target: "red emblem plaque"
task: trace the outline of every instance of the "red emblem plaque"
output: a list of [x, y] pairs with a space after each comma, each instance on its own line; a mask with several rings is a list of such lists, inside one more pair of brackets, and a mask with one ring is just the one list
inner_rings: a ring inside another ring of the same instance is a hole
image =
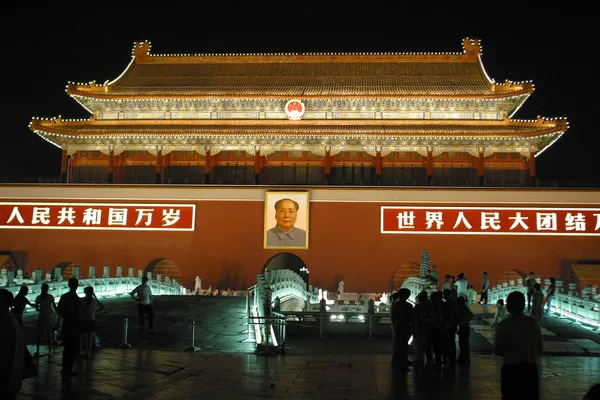
[[288, 116], [288, 120], [302, 120], [305, 111], [305, 107], [303, 103], [299, 100], [291, 100], [286, 103], [285, 108], [286, 115]]

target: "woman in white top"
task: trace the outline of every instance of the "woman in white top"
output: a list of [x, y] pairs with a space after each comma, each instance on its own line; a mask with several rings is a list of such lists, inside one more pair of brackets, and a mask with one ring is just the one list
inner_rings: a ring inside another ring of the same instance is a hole
[[81, 325], [83, 338], [82, 339], [82, 344], [85, 349], [83, 353], [85, 359], [90, 359], [91, 355], [91, 350], [95, 340], [95, 316], [96, 312], [101, 310], [105, 307], [100, 303], [94, 295], [93, 287], [89, 286], [84, 289], [85, 297], [81, 303], [82, 311], [81, 313], [82, 317]]
[[39, 312], [36, 327], [36, 335], [37, 339], [36, 344], [36, 351], [33, 357], [39, 357], [40, 353], [40, 343], [42, 337], [48, 340], [48, 345], [49, 355], [52, 355], [52, 336], [56, 323], [56, 306], [54, 297], [48, 293], [49, 291], [49, 286], [45, 282], [41, 287], [41, 294], [35, 298], [35, 306], [37, 311]]

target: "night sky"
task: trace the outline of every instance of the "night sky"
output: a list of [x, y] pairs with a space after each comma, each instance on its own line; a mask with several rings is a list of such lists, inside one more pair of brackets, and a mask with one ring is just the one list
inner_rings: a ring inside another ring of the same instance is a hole
[[243, 9], [169, 9], [165, 2], [158, 12], [124, 8], [68, 9], [3, 8], [1, 17], [3, 44], [3, 96], [2, 159], [0, 163], [0, 180], [30, 180], [40, 176], [51, 178], [59, 176], [61, 155], [59, 149], [40, 138], [27, 128], [32, 117], [88, 118], [90, 114], [64, 92], [68, 81], [80, 82], [113, 80], [127, 67], [134, 40], [151, 40], [153, 53], [306, 52], [462, 52], [461, 42], [464, 37], [481, 39], [483, 48], [483, 62], [489, 76], [499, 82], [533, 80], [536, 90], [513, 118], [534, 119], [539, 115], [547, 117], [567, 117], [571, 125], [567, 133], [537, 159], [538, 178], [542, 180], [600, 181], [597, 158], [599, 134], [595, 117], [599, 111], [597, 74], [599, 65], [593, 59], [598, 51], [595, 10], [578, 10], [579, 16], [573, 16], [568, 4], [559, 9], [529, 9], [508, 7], [504, 10], [471, 10], [470, 14], [426, 7], [414, 10], [390, 11], [377, 6], [348, 16], [319, 7], [313, 9], [301, 2], [289, 9], [276, 9], [277, 13], [258, 7]]

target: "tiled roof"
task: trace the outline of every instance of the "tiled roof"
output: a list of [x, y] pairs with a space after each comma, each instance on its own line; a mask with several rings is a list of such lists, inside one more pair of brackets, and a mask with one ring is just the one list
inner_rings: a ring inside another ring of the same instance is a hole
[[381, 95], [393, 96], [422, 95], [492, 95], [491, 87], [478, 62], [405, 62], [401, 63], [387, 62], [342, 62], [293, 63], [167, 64], [134, 64], [118, 82], [108, 90], [108, 94], [177, 95], [187, 95], [210, 96], [219, 95], [252, 96], [325, 96]]
[[86, 84], [73, 84], [68, 86], [69, 94], [103, 98], [120, 97], [168, 97], [172, 96], [193, 97], [286, 97], [384, 96], [421, 96], [425, 97], [446, 96], [480, 96], [489, 97], [513, 95], [532, 92], [534, 86], [529, 83], [514, 84], [510, 82], [495, 85], [488, 77], [479, 59], [480, 46], [478, 41], [464, 40], [464, 53], [430, 54], [341, 54], [235, 55], [159, 56], [150, 55], [149, 42], [136, 43], [131, 64], [118, 79], [106, 85]]
[[310, 135], [374, 135], [412, 137], [430, 136], [439, 137], [454, 137], [458, 138], [467, 137], [523, 138], [555, 133], [565, 130], [560, 124], [539, 125], [527, 124], [490, 124], [486, 125], [433, 123], [425, 124], [416, 123], [412, 124], [312, 124], [308, 122], [298, 124], [285, 121], [275, 124], [248, 124], [244, 122], [220, 124], [178, 124], [175, 120], [173, 124], [150, 123], [146, 124], [142, 122], [137, 123], [107, 124], [96, 121], [59, 123], [34, 121], [31, 126], [31, 130], [36, 130], [67, 135], [172, 135]]

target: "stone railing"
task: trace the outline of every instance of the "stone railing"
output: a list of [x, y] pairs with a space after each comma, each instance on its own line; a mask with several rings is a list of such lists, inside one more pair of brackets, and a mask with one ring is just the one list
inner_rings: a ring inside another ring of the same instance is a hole
[[[105, 266], [101, 277], [96, 277], [96, 270], [94, 266], [89, 266], [88, 278], [79, 277], [79, 267], [72, 267], [72, 277], [79, 278], [79, 286], [78, 293], [83, 297], [83, 287], [92, 286], [96, 295], [102, 297], [120, 296], [128, 293], [141, 283], [141, 279], [144, 275], [143, 270], [138, 270], [136, 276], [133, 268], [129, 268], [127, 277], [122, 275], [123, 268], [118, 266], [114, 276], [110, 276], [110, 267]], [[22, 270], [18, 270], [15, 278], [14, 271], [0, 270], [0, 287], [7, 289], [15, 295], [19, 292], [20, 286], [26, 285], [29, 289], [28, 297], [31, 301], [41, 293], [41, 284], [46, 283], [49, 287], [49, 291], [57, 300], [60, 296], [68, 291], [68, 281], [63, 279], [60, 268], [56, 268], [53, 274], [47, 273], [44, 281], [40, 270], [33, 271], [31, 279], [23, 278]], [[163, 278], [159, 273], [153, 278], [149, 271], [146, 276], [153, 295], [184, 295], [188, 291], [175, 280], [171, 280], [168, 276]], [[27, 307], [28, 311], [34, 309]]]
[[430, 279], [416, 276], [409, 276], [402, 285], [402, 287], [410, 290], [411, 294], [409, 298], [409, 302], [416, 303], [416, 297], [419, 293], [423, 291], [427, 292], [428, 296], [437, 290], [436, 284], [432, 281]]
[[[552, 311], [581, 322], [600, 327], [600, 299], [597, 293], [597, 287], [588, 286], [582, 290], [581, 296], [579, 296], [576, 290], [576, 284], [572, 282], [569, 285], [568, 292], [565, 294], [562, 280], [556, 280], [556, 287], [555, 298], [552, 304]], [[526, 296], [526, 288], [524, 287], [522, 278], [518, 278], [516, 282], [514, 280], [508, 281], [504, 281], [490, 288], [489, 299], [488, 304], [496, 304], [497, 300], [502, 299], [506, 302], [508, 295], [515, 291], [521, 292]], [[542, 288], [545, 294], [550, 282], [549, 278], [545, 278]], [[536, 276], [536, 281], [541, 284], [541, 279]]]

